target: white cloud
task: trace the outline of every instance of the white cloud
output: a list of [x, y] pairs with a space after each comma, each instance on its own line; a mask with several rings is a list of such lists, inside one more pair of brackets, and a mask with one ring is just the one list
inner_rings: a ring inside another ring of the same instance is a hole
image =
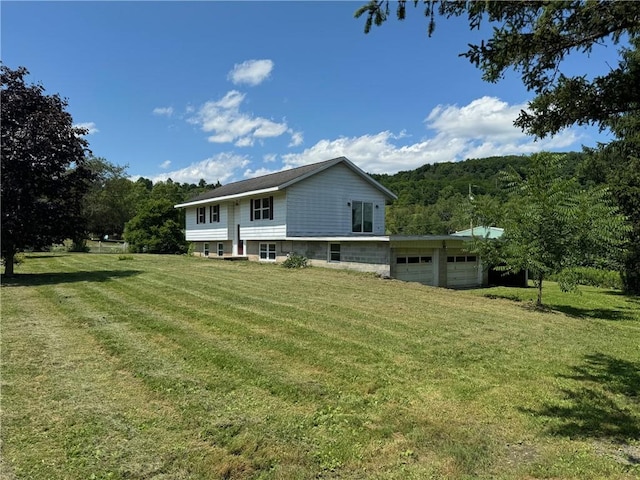
[[519, 128], [514, 127], [513, 123], [520, 111], [527, 108], [526, 103], [511, 106], [497, 98], [486, 96], [475, 100], [462, 108], [455, 105], [439, 105], [432, 110], [425, 120], [428, 128], [441, 132], [453, 137], [481, 139], [491, 139], [503, 141], [509, 141], [524, 137], [524, 135]]
[[290, 135], [291, 133], [291, 141], [288, 145], [289, 147], [293, 147], [301, 145], [304, 141], [304, 138], [302, 132], [297, 132], [290, 130], [289, 131]]
[[167, 169], [171, 165], [171, 161], [170, 160], [166, 160], [160, 164], [160, 168], [163, 169]]
[[260, 60], [249, 60], [239, 64], [235, 64], [231, 72], [229, 72], [228, 77], [234, 84], [247, 84], [251, 86], [257, 86], [269, 77], [273, 69], [274, 65], [273, 61], [266, 59], [262, 59]]
[[536, 140], [512, 124], [521, 110], [526, 108], [526, 104], [510, 105], [493, 97], [482, 97], [462, 107], [454, 105], [439, 105], [432, 110], [425, 120], [426, 126], [435, 133], [432, 137], [413, 143], [399, 142], [408, 135], [403, 131], [398, 134], [387, 131], [355, 137], [342, 137], [332, 140], [324, 139], [300, 153], [282, 155], [285, 167], [295, 167], [344, 155], [369, 173], [395, 173], [402, 170], [410, 170], [426, 164], [512, 154], [525, 154], [568, 147], [580, 139], [575, 131], [566, 130], [551, 138]]
[[84, 122], [82, 123], [78, 123], [73, 125], [74, 128], [81, 128], [87, 130], [87, 135], [91, 135], [99, 132], [94, 122]]
[[204, 179], [209, 183], [215, 183], [219, 181], [224, 184], [235, 178], [237, 170], [246, 168], [250, 162], [246, 157], [227, 152], [214, 155], [214, 156], [193, 164], [181, 169], [157, 175], [151, 179], [154, 183], [160, 181], [165, 181], [170, 177], [174, 182], [185, 183], [198, 183], [200, 179]]
[[250, 169], [246, 169], [243, 175], [246, 178], [253, 178], [281, 171], [277, 169], [275, 170], [268, 169], [263, 167], [254, 170]]
[[173, 107], [155, 107], [152, 112], [154, 115], [161, 116], [171, 117], [173, 115], [174, 111]]
[[[185, 168], [156, 176], [153, 181], [172, 179], [179, 182], [196, 183], [202, 178], [211, 183], [227, 183], [243, 177], [250, 178], [344, 155], [364, 170], [371, 173], [395, 173], [402, 170], [409, 170], [427, 164], [510, 154], [528, 154], [548, 150], [566, 149], [581, 139], [575, 130], [565, 130], [553, 137], [536, 141], [513, 126], [513, 122], [525, 104], [511, 105], [491, 97], [483, 97], [461, 107], [454, 105], [440, 105], [434, 108], [425, 119], [425, 125], [434, 134], [412, 143], [411, 138], [404, 130], [397, 133], [386, 131], [358, 136], [322, 140], [301, 152], [281, 155], [265, 154], [262, 159], [264, 164], [251, 169], [248, 157], [229, 152], [220, 154]], [[200, 126], [205, 132], [214, 132], [209, 141], [234, 142], [238, 146], [250, 146], [259, 136], [256, 132], [259, 128], [262, 135], [281, 135], [286, 132], [291, 135], [293, 143], [302, 141], [302, 134], [286, 128], [286, 124], [242, 114], [239, 110], [245, 95], [232, 90], [217, 102], [208, 102], [199, 109], [196, 116], [188, 121]], [[282, 168], [277, 168], [276, 161], [282, 159]], [[265, 163], [273, 164], [273, 168], [266, 168]]]
[[207, 102], [200, 107], [194, 116], [189, 119], [190, 123], [197, 125], [205, 132], [213, 134], [208, 137], [208, 141], [214, 143], [234, 143], [239, 147], [253, 146], [255, 139], [275, 138], [282, 135], [289, 130], [285, 121], [280, 123], [269, 119], [241, 112], [240, 108], [246, 95], [236, 90], [232, 90], [226, 93], [220, 100]]

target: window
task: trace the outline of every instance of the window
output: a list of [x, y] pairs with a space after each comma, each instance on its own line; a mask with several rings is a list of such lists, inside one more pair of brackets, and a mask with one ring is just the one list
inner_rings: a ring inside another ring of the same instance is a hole
[[428, 263], [432, 263], [432, 256], [420, 256], [422, 257], [414, 256], [399, 256], [395, 259], [397, 264], [409, 264]]
[[220, 221], [220, 210], [219, 205], [211, 205], [209, 208], [209, 222], [211, 223], [215, 223]]
[[337, 243], [332, 243], [329, 247], [329, 261], [340, 262], [341, 260], [341, 245]]
[[252, 199], [250, 209], [251, 221], [256, 220], [273, 220], [273, 197], [271, 196], [269, 197], [260, 198], [256, 199]]
[[224, 255], [224, 244], [222, 243], [218, 243], [217, 246], [217, 255], [220, 257]]
[[456, 257], [451, 256], [447, 257], [447, 262], [452, 263], [472, 262], [476, 262], [477, 260], [477, 256], [473, 255], [470, 255], [466, 256], [454, 256]]
[[260, 260], [264, 260], [275, 261], [276, 259], [276, 245], [272, 243], [266, 244], [268, 243], [260, 243], [259, 248], [259, 256]]
[[373, 202], [352, 201], [352, 232], [357, 233], [369, 233], [373, 232]]
[[205, 243], [203, 247], [203, 252], [204, 256], [209, 256], [209, 243]]
[[205, 209], [205, 207], [197, 207], [196, 210], [196, 223], [198, 224], [202, 224], [206, 222]]

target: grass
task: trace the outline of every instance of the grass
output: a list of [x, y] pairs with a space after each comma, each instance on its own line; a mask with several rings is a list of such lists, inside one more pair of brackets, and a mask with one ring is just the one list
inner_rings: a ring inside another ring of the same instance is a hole
[[640, 306], [637, 298], [586, 287], [582, 296], [554, 294], [551, 282], [544, 291], [549, 311], [529, 309], [527, 289], [445, 290], [354, 273], [317, 268], [296, 270], [250, 262], [218, 262], [182, 256], [62, 254], [31, 254], [16, 270], [18, 275], [2, 284], [2, 443], [1, 478], [129, 479], [448, 478], [454, 479], [587, 478], [632, 479], [640, 475]]

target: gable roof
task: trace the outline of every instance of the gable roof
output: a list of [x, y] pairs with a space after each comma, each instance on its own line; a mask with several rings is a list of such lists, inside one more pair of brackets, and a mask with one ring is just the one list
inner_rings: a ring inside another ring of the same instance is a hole
[[321, 162], [290, 169], [254, 178], [227, 184], [210, 191], [201, 194], [184, 203], [174, 206], [177, 208], [206, 203], [212, 200], [223, 200], [282, 190], [300, 181], [338, 164], [343, 164], [380, 191], [389, 199], [394, 199], [398, 197], [380, 184], [345, 157], [338, 157], [333, 159]]

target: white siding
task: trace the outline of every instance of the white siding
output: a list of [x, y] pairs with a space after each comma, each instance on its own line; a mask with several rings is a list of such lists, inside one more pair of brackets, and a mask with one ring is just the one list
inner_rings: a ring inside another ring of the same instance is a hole
[[240, 201], [236, 211], [240, 214], [236, 217], [236, 221], [240, 224], [242, 240], [277, 240], [286, 238], [286, 219], [287, 215], [286, 200], [286, 195], [282, 192], [271, 194], [260, 195], [253, 198], [261, 198], [269, 196], [273, 196], [273, 220], [267, 219], [251, 220], [251, 214], [250, 210], [251, 200], [247, 198]]
[[202, 205], [206, 208], [205, 223], [196, 224], [196, 207], [190, 207], [186, 208], [186, 231], [185, 235], [187, 241], [217, 241], [229, 239], [227, 226], [228, 218], [228, 208], [227, 204], [220, 204], [220, 222], [209, 223], [209, 205], [215, 205], [213, 204]]
[[287, 236], [340, 236], [359, 235], [352, 233], [351, 208], [348, 204], [355, 200], [374, 203], [374, 212], [373, 232], [364, 235], [384, 235], [385, 231], [384, 217], [385, 207], [385, 198], [382, 193], [344, 165], [337, 165], [291, 186], [287, 189], [286, 204], [287, 217], [286, 224]]

